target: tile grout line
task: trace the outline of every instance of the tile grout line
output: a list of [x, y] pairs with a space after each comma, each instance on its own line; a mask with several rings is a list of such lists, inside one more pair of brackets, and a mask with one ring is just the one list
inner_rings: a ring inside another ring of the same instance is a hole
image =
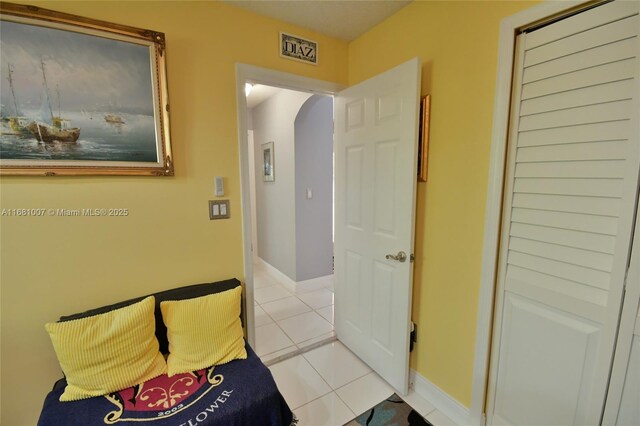
[[299, 345], [303, 345], [303, 347], [309, 346], [314, 344], [317, 342], [309, 343], [308, 345], [304, 346], [305, 343], [311, 341], [309, 340], [319, 339], [318, 342], [327, 340], [329, 337], [324, 338], [320, 339], [321, 337], [325, 335], [331, 334], [332, 336], [330, 337], [335, 337], [337, 341], [337, 334], [335, 333], [335, 329], [330, 331], [319, 335], [318, 336], [312, 337], [300, 342]]
[[[268, 313], [268, 312], [264, 310], [261, 305], [258, 305], [265, 314], [271, 319], [272, 323], [276, 322], [275, 321]], [[259, 326], [255, 325], [255, 318], [254, 320], [254, 331], [258, 329], [257, 328], [261, 327], [265, 325], [269, 325], [271, 323], [261, 325]], [[254, 319], [255, 317], [255, 306], [254, 308]]]
[[354, 419], [359, 415], [357, 414], [355, 414], [354, 410], [342, 399], [338, 393], [334, 390], [333, 392], [335, 393], [338, 398], [349, 410], [353, 415], [354, 416], [353, 418], [348, 421], [350, 421]]
[[301, 303], [305, 304], [305, 306], [309, 307], [312, 311], [313, 309], [313, 307], [312, 307], [306, 303], [301, 299], [299, 298], [297, 294], [293, 296], [295, 296], [298, 300], [300, 300]]
[[[311, 339], [321, 336], [322, 334], [326, 334], [327, 333], [322, 333], [318, 336], [311, 337], [308, 339], [299, 342], [295, 342], [293, 338], [288, 334], [280, 324], [279, 321], [275, 321], [278, 326], [296, 346], [299, 344]], [[305, 315], [311, 312], [316, 312], [312, 310], [307, 312], [305, 312], [285, 319], [291, 319], [300, 316]], [[323, 317], [320, 314], [316, 313], [320, 318], [330, 324], [332, 328], [332, 331], [335, 331], [334, 325], [330, 323]]]
[[[273, 322], [276, 322], [288, 319], [311, 312], [315, 312], [326, 321], [330, 323], [333, 327], [333, 323], [332, 323], [324, 317], [318, 312], [319, 309], [323, 309], [334, 305], [333, 303], [323, 306], [316, 308], [312, 307], [300, 299], [295, 295], [290, 296], [298, 299], [302, 303], [309, 308], [309, 311], [299, 313], [279, 319], [274, 318], [265, 308], [264, 310], [263, 304], [259, 304], [260, 308], [271, 318]], [[265, 304], [283, 300], [287, 297], [281, 299], [277, 299], [269, 302], [265, 302]]]
[[[290, 335], [283, 329], [278, 320], [276, 320], [265, 310], [261, 307], [267, 316], [272, 319], [273, 323], [277, 326], [292, 343], [294, 347], [298, 350], [303, 350], [299, 345], [309, 340], [319, 337], [323, 334], [327, 334], [327, 333], [323, 333], [318, 336], [314, 336], [300, 342], [296, 343]], [[332, 326], [332, 329], [329, 333], [335, 333], [335, 328], [332, 323], [327, 320], [318, 313], [317, 313], [320, 317]], [[292, 346], [287, 346], [287, 347], [275, 350], [266, 354], [262, 354], [261, 356], [265, 356], [288, 348]], [[301, 313], [284, 319], [292, 318], [296, 316], [302, 315], [306, 314], [310, 312], [316, 312], [312, 310], [307, 312]], [[265, 324], [261, 326], [253, 327], [257, 330], [258, 328], [266, 326], [272, 324]], [[288, 354], [284, 354], [281, 356], [290, 355]], [[311, 346], [315, 347], [313, 343]], [[276, 358], [277, 360], [280, 356]], [[321, 342], [325, 340], [321, 340]]]
[[[319, 341], [304, 348], [299, 348], [294, 344], [297, 349], [290, 353], [284, 354], [264, 363], [268, 368], [280, 362], [282, 362], [299, 355], [303, 355], [305, 353], [317, 348], [325, 345], [332, 342], [337, 341], [337, 336], [333, 336], [326, 339]], [[274, 351], [273, 353], [278, 351]]]
[[[344, 402], [336, 392], [335, 390], [331, 390], [331, 391], [312, 400], [294, 409], [291, 410], [293, 411], [298, 410], [314, 402], [331, 394], [335, 394], [338, 399], [346, 406], [350, 413], [352, 413], [355, 417], [355, 414], [353, 414], [353, 410]], [[329, 388], [331, 388], [330, 385]]]
[[290, 295], [286, 295], [288, 296], [281, 297], [271, 300], [267, 301], [263, 303], [258, 302], [259, 305], [263, 305], [269, 303], [284, 299], [285, 298], [292, 296]]
[[[298, 347], [298, 343], [294, 341], [293, 337], [288, 334], [283, 328], [277, 320], [276, 323], [276, 324], [287, 337], [293, 342], [294, 346]], [[294, 318], [295, 316], [291, 317], [289, 318]], [[299, 314], [302, 315], [304, 314]], [[298, 316], [297, 314], [296, 316]]]
[[315, 309], [314, 308], [314, 312], [315, 312], [328, 322], [330, 322], [333, 327], [335, 328], [335, 325], [333, 321], [330, 321], [319, 312], [318, 313], [319, 309], [324, 309], [328, 307], [334, 307], [334, 306], [333, 302], [332, 304]]
[[[308, 305], [296, 296], [292, 295], [291, 297], [293, 297], [297, 299], [306, 306], [310, 309], [310, 311], [313, 311], [313, 308]], [[296, 316], [309, 312], [308, 310], [304, 312], [282, 318], [281, 320], [287, 319]], [[262, 309], [275, 321], [279, 321], [274, 318], [263, 308]], [[266, 304], [270, 303], [283, 300], [287, 298], [285, 297], [286, 298], [279, 299], [269, 302]]]
[[[292, 346], [288, 346], [271, 352], [267, 354], [264, 354], [265, 356], [279, 351], [284, 350], [293, 346], [295, 348], [297, 348], [292, 351], [294, 352], [298, 349], [299, 349], [297, 345], [293, 340], [282, 328], [278, 323], [278, 322], [274, 320], [274, 323], [278, 328], [289, 340], [292, 344]], [[282, 356], [289, 355], [287, 354], [283, 354]], [[279, 358], [278, 356], [276, 359]]]
[[[333, 391], [336, 391], [361, 378], [375, 371], [369, 368], [369, 366], [365, 364], [370, 370], [364, 374], [334, 389], [329, 383], [325, 381]], [[310, 360], [307, 359], [304, 355], [311, 351], [307, 351], [302, 354], [305, 359], [312, 367], [323, 379], [324, 381], [324, 378], [320, 372], [314, 367]], [[343, 345], [336, 337], [335, 342], [337, 342]], [[354, 354], [360, 361], [364, 364], [364, 362]], [[351, 352], [346, 346], [344, 347]]]
[[[271, 318], [273, 322], [277, 322], [277, 320], [266, 310], [261, 306], [261, 307], [265, 313], [266, 314]], [[280, 300], [284, 300], [284, 297], [283, 299], [279, 299], [272, 301], [273, 302]], [[271, 303], [272, 302], [267, 302], [267, 303]]]
[[[269, 366], [281, 361], [281, 360], [285, 360], [292, 356], [290, 355], [298, 350], [295, 344], [266, 354], [258, 355], [258, 356], [265, 366]], [[278, 352], [289, 350], [287, 349], [291, 349], [291, 350], [277, 356], [270, 360], [266, 361], [263, 360], [262, 357], [267, 357]], [[279, 360], [275, 363], [274, 360]]]
[[308, 314], [312, 312], [318, 315], [320, 318], [333, 326], [333, 324], [331, 323], [319, 313], [314, 310], [310, 310], [312, 311], [309, 311], [294, 315], [290, 317], [284, 318], [281, 320], [274, 320], [275, 322], [287, 320], [300, 316]]
[[372, 371], [346, 384], [335, 390], [334, 391], [340, 400], [349, 408], [352, 413], [354, 413], [354, 419], [363, 413], [355, 413], [355, 410], [351, 408], [345, 400], [341, 398], [341, 397], [336, 390], [341, 389], [359, 379], [366, 376], [367, 375], [374, 372], [372, 369]]
[[[311, 349], [309, 350], [304, 352], [300, 354], [303, 360], [308, 363], [311, 367], [322, 380], [328, 387], [331, 391], [309, 402], [310, 403], [331, 393], [335, 393], [335, 390], [315, 367], [304, 355], [306, 353], [310, 351]], [[349, 406], [345, 404], [349, 409], [351, 411], [352, 411]], [[325, 345], [320, 345], [317, 347], [323, 346]], [[336, 392], [336, 397], [337, 395], [339, 399], [339, 397]], [[306, 405], [305, 403], [303, 406]], [[337, 337], [336, 340], [337, 342]]]
[[[322, 375], [315, 367], [306, 357], [303, 352], [302, 356], [306, 361], [313, 369], [322, 379], [336, 395], [345, 405], [353, 414], [354, 411], [340, 396], [337, 391], [354, 382], [355, 381], [360, 379], [374, 372], [373, 370], [370, 371], [361, 376], [358, 377], [350, 381], [335, 389], [326, 381]], [[358, 414], [354, 414], [354, 418], [358, 416]], [[339, 341], [336, 337], [336, 341], [339, 342]]]
[[[268, 313], [268, 312], [263, 309], [263, 310], [268, 317], [272, 319], [272, 323], [261, 325], [263, 326], [254, 326], [254, 331], [256, 331], [260, 328], [273, 324], [281, 330], [291, 343], [291, 345], [281, 348], [265, 354], [259, 355], [257, 356], [260, 358], [263, 356], [267, 356], [276, 352], [281, 351], [293, 347], [299, 349], [296, 343], [291, 338], [280, 326], [277, 321], [272, 318]], [[281, 356], [277, 356], [276, 359], [280, 358]], [[283, 357], [288, 354], [283, 354]], [[256, 350], [257, 352], [257, 347]]]

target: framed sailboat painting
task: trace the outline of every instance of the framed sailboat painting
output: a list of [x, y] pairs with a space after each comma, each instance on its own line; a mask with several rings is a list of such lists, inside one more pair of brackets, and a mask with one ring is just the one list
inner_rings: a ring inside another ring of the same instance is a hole
[[0, 175], [146, 175], [166, 176], [174, 174], [169, 131], [165, 38], [163, 33], [99, 21], [35, 7], [1, 2], [0, 7], [0, 76], [3, 82], [0, 87]]

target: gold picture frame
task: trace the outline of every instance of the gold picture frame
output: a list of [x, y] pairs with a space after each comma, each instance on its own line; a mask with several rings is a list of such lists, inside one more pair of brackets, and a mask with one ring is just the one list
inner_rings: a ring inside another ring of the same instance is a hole
[[430, 110], [430, 95], [427, 95], [421, 98], [420, 126], [418, 152], [418, 168], [417, 173], [419, 182], [427, 182], [428, 162], [429, 134]]
[[2, 81], [10, 83], [1, 85], [0, 175], [138, 175], [171, 176], [174, 172], [170, 139], [165, 39], [164, 33], [111, 23], [30, 6], [1, 2], [0, 11], [3, 62], [0, 69]]

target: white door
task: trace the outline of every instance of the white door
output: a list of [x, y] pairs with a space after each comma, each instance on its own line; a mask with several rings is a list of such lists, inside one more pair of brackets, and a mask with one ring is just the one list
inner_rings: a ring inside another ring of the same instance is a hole
[[335, 97], [335, 294], [335, 327], [339, 339], [399, 392], [405, 395], [408, 391], [409, 343], [413, 264], [410, 258], [413, 251], [418, 122], [420, 89], [420, 61], [416, 58], [393, 69], [341, 92]]
[[613, 355], [630, 250], [637, 192], [639, 162], [638, 119], [639, 40], [638, 2], [615, 1], [518, 36], [518, 40], [501, 243], [487, 415], [489, 425], [597, 425], [601, 419]]

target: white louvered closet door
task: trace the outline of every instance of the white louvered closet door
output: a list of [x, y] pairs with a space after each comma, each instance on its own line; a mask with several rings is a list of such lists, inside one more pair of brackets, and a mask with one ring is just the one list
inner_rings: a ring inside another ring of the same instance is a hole
[[629, 257], [638, 186], [639, 152], [638, 127], [639, 25], [637, 0], [605, 4], [522, 35], [518, 39], [502, 231], [487, 413], [488, 423], [495, 425], [577, 425], [598, 424], [602, 415]]

